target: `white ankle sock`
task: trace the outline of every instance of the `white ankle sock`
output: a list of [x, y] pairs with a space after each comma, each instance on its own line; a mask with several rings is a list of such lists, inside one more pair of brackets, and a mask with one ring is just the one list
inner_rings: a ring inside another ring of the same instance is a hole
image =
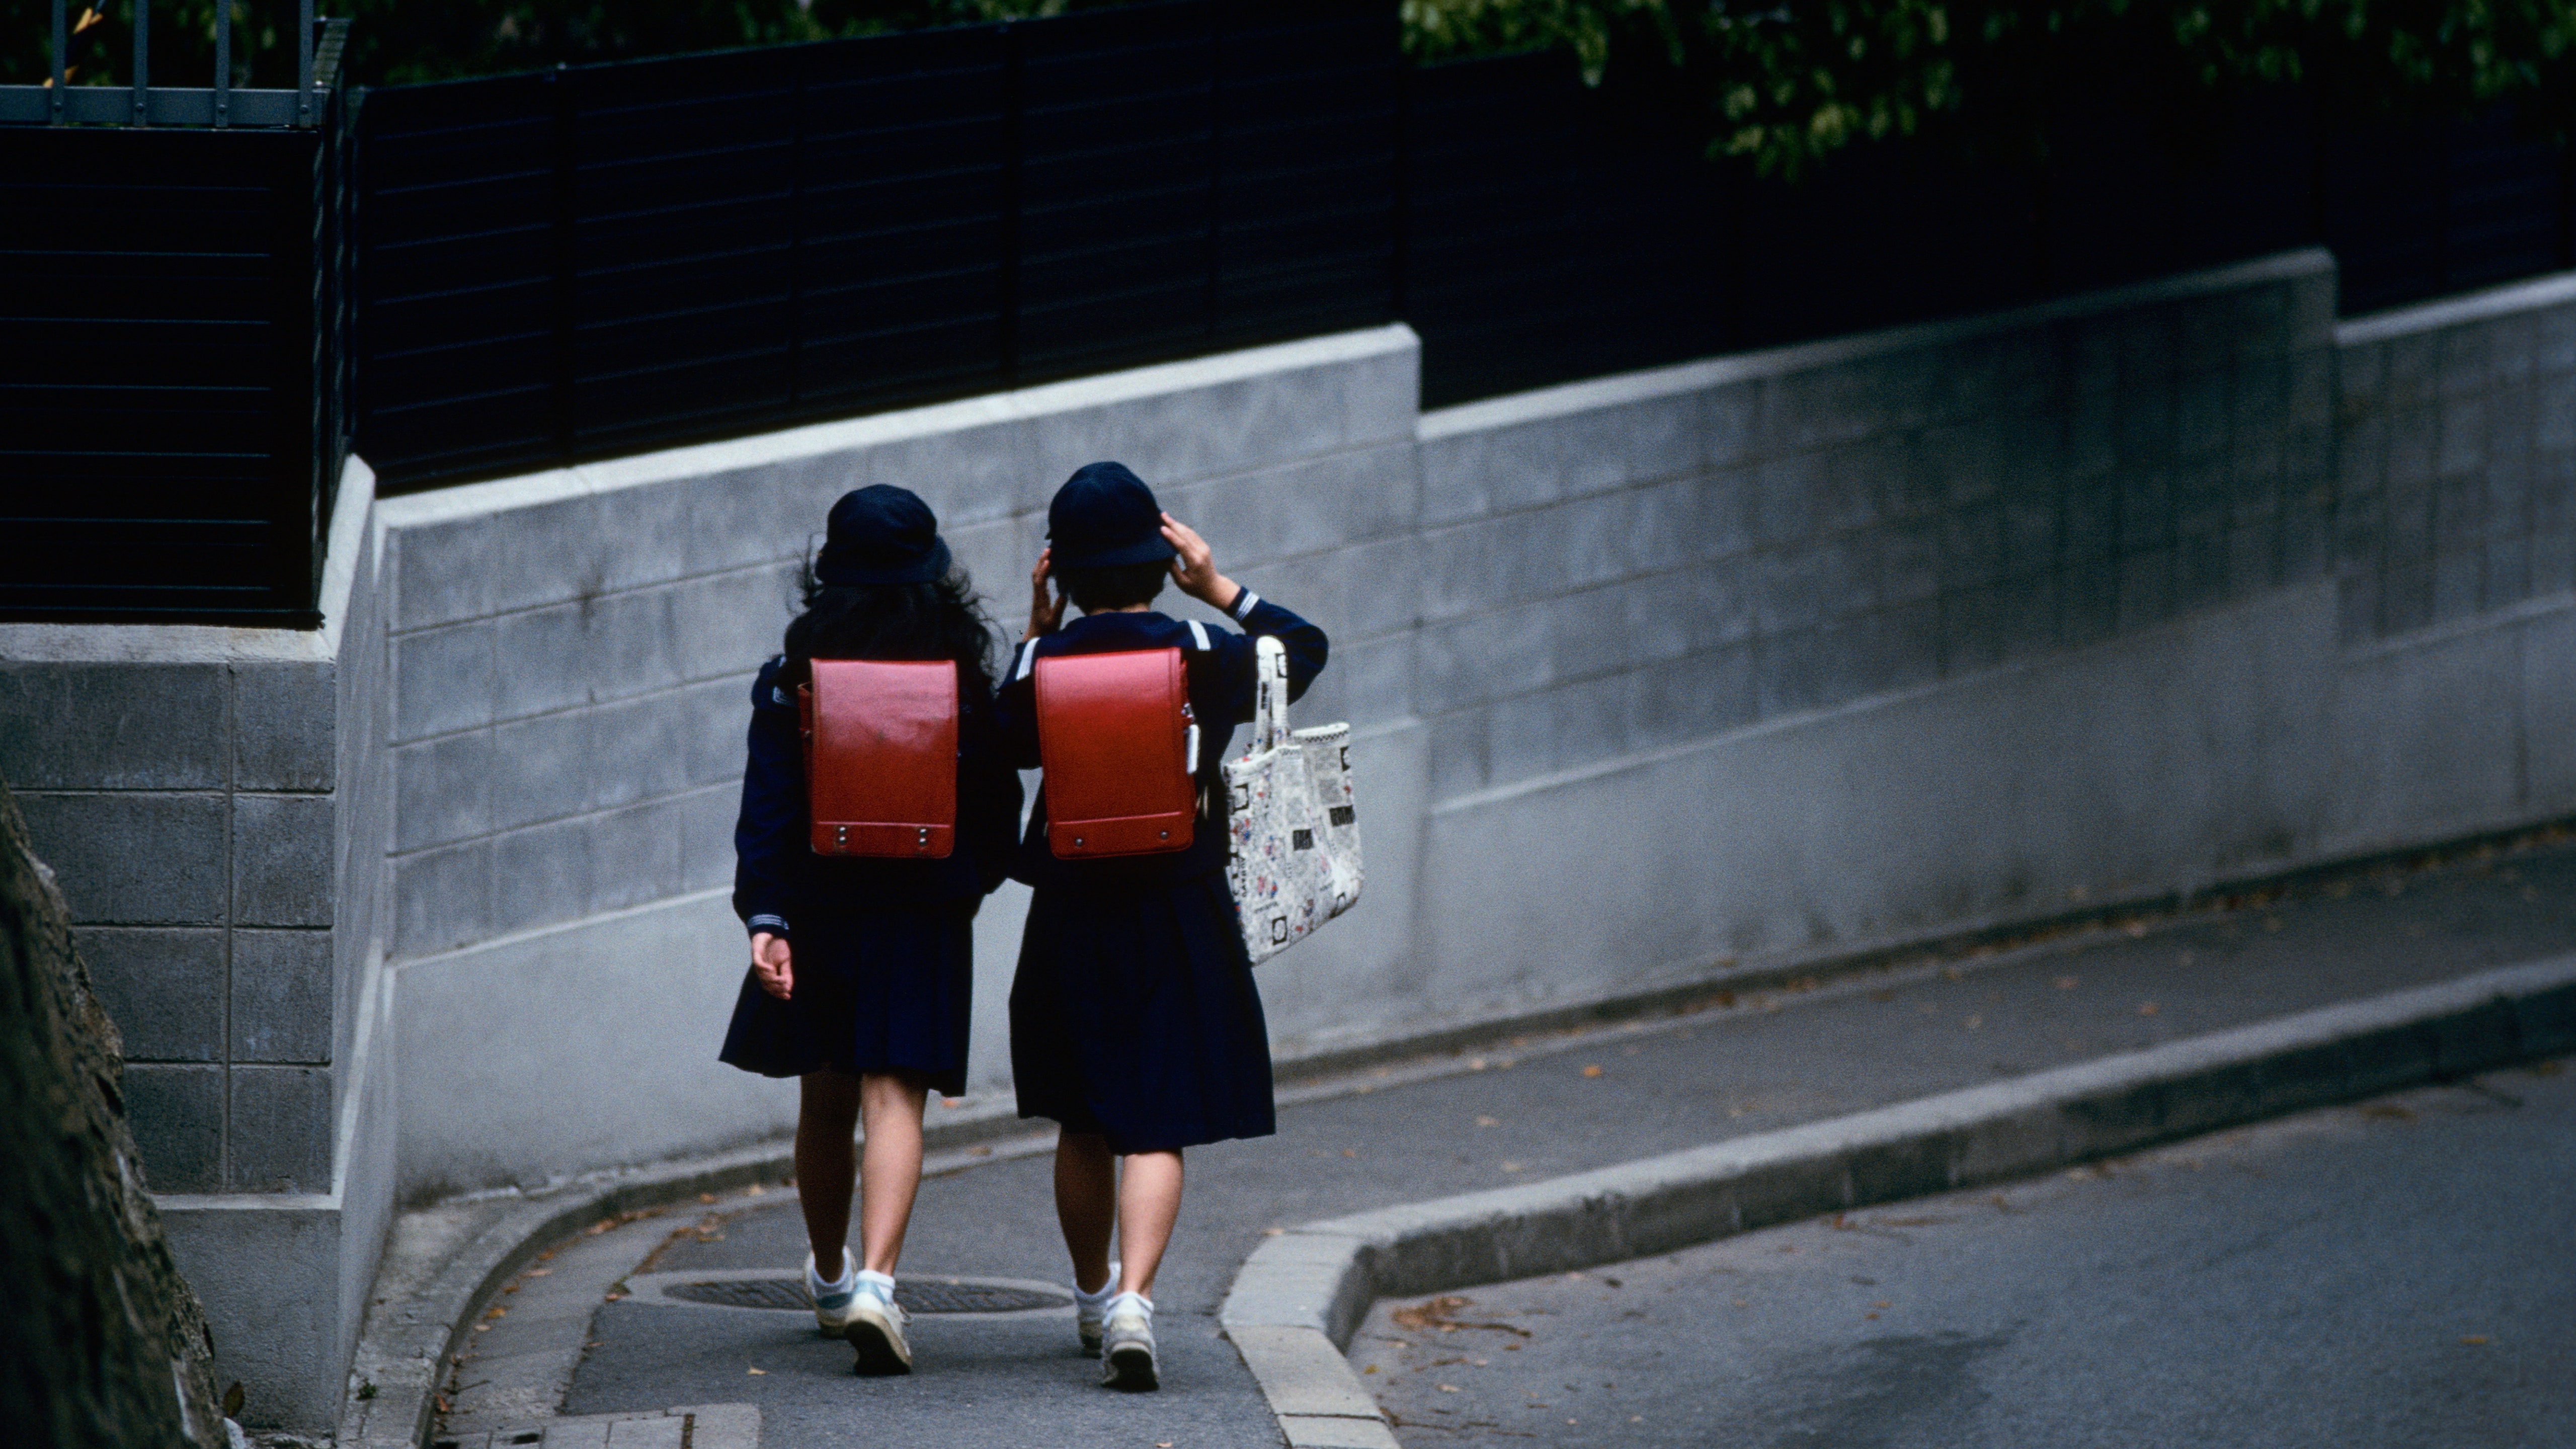
[[1078, 1280], [1074, 1286], [1078, 1302], [1084, 1307], [1098, 1309], [1115, 1295], [1122, 1265], [1114, 1261], [1109, 1264], [1107, 1279], [1099, 1290], [1089, 1292], [1079, 1289]]
[[896, 1283], [891, 1275], [868, 1270], [860, 1270], [855, 1274], [857, 1290], [869, 1292], [886, 1302], [893, 1302]]
[[1131, 1291], [1112, 1295], [1104, 1307], [1104, 1314], [1115, 1314], [1122, 1305], [1131, 1303], [1150, 1323], [1153, 1313], [1153, 1304], [1151, 1299], [1142, 1294]]

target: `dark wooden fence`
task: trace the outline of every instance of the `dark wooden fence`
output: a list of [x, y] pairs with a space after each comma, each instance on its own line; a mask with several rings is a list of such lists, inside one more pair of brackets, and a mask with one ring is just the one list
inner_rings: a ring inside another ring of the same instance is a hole
[[2321, 129], [2295, 93], [2258, 103], [2214, 154], [2183, 160], [2129, 108], [2105, 103], [2069, 121], [2047, 169], [1964, 166], [1926, 148], [1878, 147], [1791, 188], [1704, 159], [1638, 97], [1583, 86], [1563, 56], [1527, 56], [1416, 69], [1400, 60], [1393, 7], [1380, 0], [1180, 0], [1035, 22], [376, 91], [365, 117], [361, 450], [394, 491], [1400, 318], [1425, 338], [1425, 401], [1436, 405], [1685, 358], [1963, 313], [2319, 242], [2343, 257], [2346, 310], [2357, 312], [2571, 264], [2567, 151], [2518, 143], [2502, 120], [2361, 134]]
[[1088, 13], [1034, 24], [934, 32], [379, 91], [366, 108], [360, 451], [397, 487], [1006, 386], [1381, 321], [1392, 315], [1400, 92], [1394, 9], [1383, 3], [1194, 3]]
[[0, 128], [0, 494], [0, 619], [185, 621], [310, 626], [332, 495], [347, 442], [348, 149], [341, 92], [326, 93], [316, 127], [235, 130], [36, 125]]

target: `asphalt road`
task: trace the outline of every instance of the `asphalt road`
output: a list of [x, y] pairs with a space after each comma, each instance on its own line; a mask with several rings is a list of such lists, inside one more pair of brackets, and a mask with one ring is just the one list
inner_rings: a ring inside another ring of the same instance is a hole
[[[2293, 898], [2073, 935], [2027, 950], [1877, 973], [1815, 991], [1745, 995], [1678, 1018], [1517, 1040], [1282, 1103], [1278, 1137], [1191, 1150], [1189, 1193], [1157, 1294], [1166, 1388], [1148, 1397], [1100, 1391], [1065, 1326], [1041, 1320], [916, 1319], [917, 1374], [902, 1380], [854, 1380], [846, 1347], [817, 1339], [792, 1315], [607, 1302], [593, 1321], [562, 1412], [585, 1414], [729, 1401], [761, 1404], [768, 1449], [908, 1444], [1276, 1449], [1276, 1433], [1247, 1370], [1215, 1330], [1215, 1308], [1263, 1228], [1555, 1175], [1858, 1111], [2576, 948], [2576, 845], [2562, 844], [2428, 871], [2362, 870]], [[999, 1161], [925, 1182], [902, 1273], [1057, 1280], [1068, 1271], [1054, 1230], [1045, 1160]], [[744, 1207], [729, 1199], [707, 1234], [685, 1233], [657, 1254], [655, 1270], [770, 1268], [791, 1276], [805, 1251], [791, 1195], [774, 1193]]]
[[1664, 1258], [1378, 1306], [1350, 1350], [1410, 1449], [1505, 1445], [1941, 1449], [1951, 1446], [2128, 1446], [2532, 1449], [2576, 1443], [2576, 1073], [2548, 1063], [2208, 1137], [2005, 1190], [1964, 1193], [1738, 1237]]

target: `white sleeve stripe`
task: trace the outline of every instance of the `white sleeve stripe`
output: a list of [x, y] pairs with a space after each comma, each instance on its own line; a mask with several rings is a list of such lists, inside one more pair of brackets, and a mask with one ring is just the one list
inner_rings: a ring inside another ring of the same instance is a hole
[[1203, 653], [1211, 650], [1212, 646], [1208, 632], [1204, 624], [1197, 620], [1188, 620], [1187, 626], [1193, 638], [1195, 649]]
[[1230, 612], [1237, 621], [1242, 621], [1259, 602], [1259, 596], [1247, 588], [1242, 590], [1239, 598]]
[[1032, 639], [1022, 646], [1019, 659], [1011, 677], [1015, 679], [1028, 675], [1033, 668], [1035, 651], [1038, 641]]

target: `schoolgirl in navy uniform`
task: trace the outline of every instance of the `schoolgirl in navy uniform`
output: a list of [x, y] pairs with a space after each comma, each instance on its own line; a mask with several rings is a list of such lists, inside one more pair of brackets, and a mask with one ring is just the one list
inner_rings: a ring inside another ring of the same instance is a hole
[[[1058, 860], [1048, 848], [1043, 784], [1013, 871], [1034, 888], [1010, 1004], [1012, 1057], [1020, 1114], [1060, 1123], [1054, 1183], [1061, 1228], [1073, 1263], [1083, 1346], [1102, 1351], [1104, 1383], [1146, 1390], [1159, 1384], [1151, 1328], [1153, 1281], [1180, 1206], [1183, 1148], [1275, 1130], [1266, 1025], [1223, 872], [1227, 837], [1221, 764], [1235, 727], [1254, 718], [1255, 648], [1247, 635], [1170, 618], [1149, 608], [1167, 579], [1257, 635], [1277, 635], [1286, 647], [1292, 701], [1326, 664], [1324, 631], [1224, 577], [1200, 536], [1161, 511], [1148, 487], [1123, 465], [1108, 461], [1079, 469], [1051, 501], [1049, 540], [1034, 570], [1031, 620], [997, 700], [1007, 751], [1021, 769], [1040, 765], [1033, 673], [1040, 657], [1179, 647], [1191, 705], [1202, 736], [1196, 766], [1201, 790], [1192, 846], [1182, 852], [1096, 860]], [[1061, 623], [1067, 597], [1084, 612], [1072, 624]], [[1114, 1220], [1122, 1262], [1108, 1259]]]
[[[805, 1277], [821, 1327], [854, 1343], [860, 1372], [909, 1372], [910, 1353], [892, 1279], [920, 1178], [925, 1093], [964, 1094], [972, 978], [972, 915], [1007, 873], [1022, 798], [1018, 776], [1006, 760], [991, 699], [991, 629], [922, 499], [903, 489], [881, 484], [845, 495], [830, 512], [826, 542], [804, 577], [804, 612], [787, 627], [784, 649], [756, 677], [740, 817], [734, 907], [750, 931], [753, 964], [741, 989], [720, 1059], [748, 1071], [802, 1081], [794, 1159], [810, 1244]], [[957, 843], [946, 860], [827, 858], [812, 852], [797, 690], [812, 659], [955, 660], [960, 704]], [[847, 1255], [855, 1125], [866, 1125], [859, 1261]]]

